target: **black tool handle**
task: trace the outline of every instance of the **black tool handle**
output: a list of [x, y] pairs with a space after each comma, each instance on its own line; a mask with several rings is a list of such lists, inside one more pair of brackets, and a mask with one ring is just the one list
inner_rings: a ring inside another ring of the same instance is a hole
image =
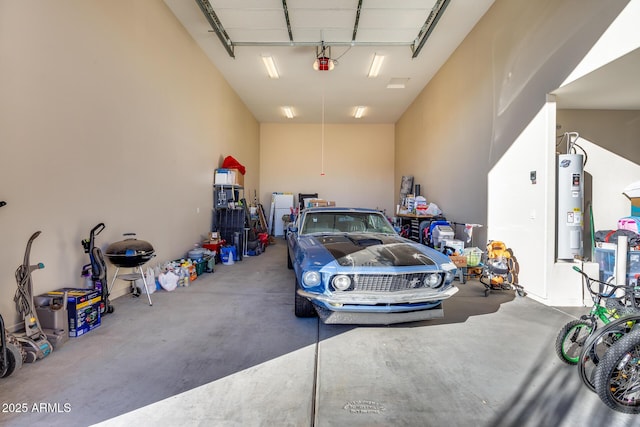
[[92, 236], [96, 236], [105, 228], [105, 224], [103, 223], [99, 223], [92, 229], [90, 233]]

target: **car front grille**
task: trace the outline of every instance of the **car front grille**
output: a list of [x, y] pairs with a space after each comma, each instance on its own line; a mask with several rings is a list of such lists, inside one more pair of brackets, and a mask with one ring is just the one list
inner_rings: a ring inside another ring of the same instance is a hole
[[376, 275], [360, 274], [350, 275], [352, 286], [346, 291], [369, 292], [394, 292], [414, 289], [425, 288], [424, 280], [429, 273], [412, 273], [410, 274], [394, 274]]

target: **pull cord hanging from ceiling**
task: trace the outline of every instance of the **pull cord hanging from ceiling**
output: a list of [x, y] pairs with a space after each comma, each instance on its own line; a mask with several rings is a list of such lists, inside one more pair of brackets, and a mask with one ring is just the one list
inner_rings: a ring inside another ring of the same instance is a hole
[[324, 143], [325, 137], [324, 133], [325, 129], [325, 87], [323, 80], [322, 91], [322, 104], [321, 127], [321, 176], [325, 176], [324, 167]]

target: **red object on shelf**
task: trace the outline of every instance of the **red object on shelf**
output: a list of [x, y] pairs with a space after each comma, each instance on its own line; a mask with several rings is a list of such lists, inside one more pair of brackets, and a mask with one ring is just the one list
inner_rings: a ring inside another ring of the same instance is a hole
[[245, 175], [246, 171], [246, 169], [244, 165], [243, 165], [233, 157], [231, 156], [227, 156], [223, 161], [222, 166], [220, 167], [227, 169], [238, 169], [242, 175]]
[[212, 243], [202, 244], [202, 247], [211, 251], [215, 251], [217, 253], [215, 254], [220, 254], [220, 247], [225, 243], [222, 239], [220, 242], [216, 243]]

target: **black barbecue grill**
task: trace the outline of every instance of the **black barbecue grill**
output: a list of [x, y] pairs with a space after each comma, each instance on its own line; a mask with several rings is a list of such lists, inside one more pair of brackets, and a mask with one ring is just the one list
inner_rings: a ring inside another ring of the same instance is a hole
[[[124, 233], [125, 239], [111, 244], [106, 248], [105, 255], [113, 265], [117, 266], [111, 285], [112, 290], [116, 278], [131, 282], [133, 293], [135, 297], [141, 295], [135, 285], [135, 280], [142, 279], [150, 305], [152, 305], [149, 289], [142, 267], [147, 262], [156, 255], [153, 247], [150, 243], [143, 240], [139, 240], [135, 238], [136, 233]], [[120, 268], [130, 268], [134, 270], [133, 273], [118, 275]]]

